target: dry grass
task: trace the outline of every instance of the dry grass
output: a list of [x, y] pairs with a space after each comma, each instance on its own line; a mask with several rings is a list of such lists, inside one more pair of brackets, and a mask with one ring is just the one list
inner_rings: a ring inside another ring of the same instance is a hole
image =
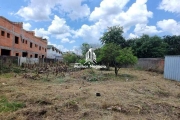
[[[128, 119], [137, 120], [158, 120], [156, 119], [165, 120], [176, 120], [180, 119], [180, 84], [179, 82], [167, 80], [163, 79], [163, 75], [151, 72], [134, 70], [135, 69], [120, 69], [118, 78], [114, 76], [114, 71], [103, 71], [103, 72], [95, 70], [86, 70], [75, 72], [71, 74], [66, 74], [65, 78], [61, 77], [48, 80], [50, 81], [40, 80], [34, 80], [22, 78], [22, 76], [13, 77], [13, 75], [6, 75], [0, 76], [0, 97], [5, 97], [11, 102], [15, 101], [20, 102], [25, 104], [25, 107], [24, 107], [12, 112], [0, 112], [0, 119], [7, 120], [5, 119], [30, 120], [100, 120], [124, 120]], [[96, 96], [96, 93], [100, 93], [102, 96]]]

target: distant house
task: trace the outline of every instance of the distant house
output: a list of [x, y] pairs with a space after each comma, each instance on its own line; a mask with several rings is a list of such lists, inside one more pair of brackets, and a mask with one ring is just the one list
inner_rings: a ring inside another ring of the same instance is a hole
[[47, 45], [47, 58], [59, 60], [61, 60], [59, 61], [63, 60], [62, 53], [61, 51], [52, 45]]

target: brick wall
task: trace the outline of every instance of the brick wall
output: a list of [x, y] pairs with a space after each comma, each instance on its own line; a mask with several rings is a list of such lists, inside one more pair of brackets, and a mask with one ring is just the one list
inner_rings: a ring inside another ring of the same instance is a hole
[[10, 56], [23, 56], [23, 53], [28, 53], [27, 56], [28, 57], [35, 57], [35, 56], [39, 58], [46, 57], [47, 41], [48, 40], [45, 40], [40, 37], [36, 37], [34, 31], [27, 31], [22, 28], [23, 24], [22, 22], [12, 22], [3, 17], [0, 16], [0, 55], [4, 55], [3, 54], [2, 48], [4, 50], [10, 50]]

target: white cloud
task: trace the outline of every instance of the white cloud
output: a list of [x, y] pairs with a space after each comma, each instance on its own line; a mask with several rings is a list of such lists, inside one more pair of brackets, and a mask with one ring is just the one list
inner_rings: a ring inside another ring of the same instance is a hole
[[136, 34], [136, 35], [149, 34], [157, 34], [162, 32], [163, 31], [157, 30], [156, 26], [148, 26], [145, 24], [136, 24], [134, 31]]
[[33, 31], [35, 31], [35, 35], [38, 36], [46, 36], [50, 34], [50, 33], [43, 28], [37, 29], [37, 28]]
[[178, 0], [162, 0], [162, 1], [159, 6], [158, 8], [169, 12], [176, 13], [180, 13], [180, 8], [179, 10], [180, 5], [180, 1]]
[[[126, 4], [127, 4], [129, 0], [123, 0], [125, 1], [119, 0], [103, 0], [100, 5], [100, 7], [96, 7], [94, 11], [90, 14], [90, 18], [89, 19], [90, 21], [94, 21], [96, 23], [93, 25], [85, 25], [87, 24], [82, 25], [80, 29], [76, 31], [76, 37], [81, 37], [88, 42], [99, 42], [99, 38], [103, 35], [102, 34], [107, 28], [108, 27], [112, 26], [117, 25], [123, 26], [125, 34], [132, 26], [134, 26], [137, 24], [145, 24], [145, 26], [148, 22], [148, 18], [152, 18], [153, 17], [153, 13], [152, 12], [147, 10], [147, 6], [146, 4], [147, 0], [136, 0], [136, 2], [131, 5], [125, 12], [124, 8]], [[159, 32], [152, 26], [148, 26], [147, 25], [146, 30], [153, 30], [151, 31], [152, 33]]]
[[53, 44], [50, 42], [48, 42], [48, 45], [52, 45], [58, 49], [63, 52], [70, 51], [62, 45]]
[[66, 24], [66, 20], [57, 16], [56, 14], [54, 17], [54, 19], [51, 24], [48, 28], [48, 32], [52, 34], [52, 36], [53, 36], [57, 39], [61, 39], [61, 42], [64, 43], [68, 42], [69, 43], [73, 43], [76, 41], [74, 40], [68, 40], [70, 39], [66, 37], [72, 37], [72, 35], [74, 31], [75, 30], [71, 30], [69, 26]]
[[82, 4], [83, 1], [86, 1], [84, 0], [63, 0], [61, 1], [60, 2], [60, 6], [61, 4], [60, 10], [64, 10], [62, 11], [67, 12], [69, 17], [73, 20], [80, 18], [82, 18], [87, 17], [90, 13], [90, 8], [86, 5], [88, 4]]
[[41, 37], [48, 38], [49, 40], [49, 35], [51, 35], [51, 36], [56, 38], [57, 39], [61, 39], [59, 40], [63, 43], [74, 43], [75, 41], [76, 40], [71, 40], [67, 37], [72, 37], [72, 35], [74, 31], [75, 30], [71, 30], [69, 26], [66, 23], [65, 19], [59, 18], [56, 14], [54, 17], [54, 21], [53, 19], [52, 22], [50, 26], [49, 26], [47, 30], [43, 29], [45, 28], [41, 28], [37, 29], [37, 28], [33, 31], [35, 31], [35, 35], [38, 36], [43, 36]]
[[66, 32], [68, 33], [61, 34], [57, 34], [55, 35], [56, 39], [62, 39], [67, 37], [71, 37], [73, 36], [69, 33], [71, 32]]
[[28, 30], [30, 30], [31, 26], [31, 24], [29, 23], [23, 23], [23, 29]]
[[68, 38], [64, 38], [60, 41], [63, 43], [74, 43], [76, 41], [74, 40], [69, 40]]
[[139, 36], [135, 34], [131, 33], [130, 33], [128, 37], [128, 39], [134, 38], [138, 38]]
[[153, 17], [153, 13], [152, 12], [147, 10], [147, 6], [146, 4], [147, 0], [136, 0], [136, 2], [131, 5], [133, 6], [129, 6], [131, 7], [125, 12], [124, 11], [119, 14], [118, 15], [114, 17], [113, 22], [116, 24], [121, 24], [124, 28], [126, 33], [126, 29], [127, 30], [131, 27], [137, 24], [147, 24], [148, 22], [148, 18], [152, 18]]
[[113, 15], [117, 15], [118, 13], [122, 12], [122, 10], [126, 4], [127, 4], [129, 0], [104, 0], [100, 3], [100, 7], [95, 7], [95, 9], [91, 14], [89, 19], [93, 21], [96, 20], [103, 19], [103, 18], [107, 19], [107, 15], [109, 17]]
[[159, 21], [157, 22], [157, 26], [163, 30], [163, 31], [168, 32], [174, 35], [180, 35], [180, 22], [178, 22], [173, 19], [167, 19], [169, 20], [165, 20]]
[[53, 34], [62, 34], [66, 33], [70, 31], [70, 27], [66, 25], [66, 21], [64, 19], [60, 18], [56, 15], [54, 16], [54, 20], [53, 20], [51, 25], [48, 27], [48, 31], [52, 33]]
[[75, 36], [76, 38], [78, 37], [82, 37], [84, 41], [88, 42], [89, 43], [98, 43], [100, 42], [99, 39], [101, 36], [103, 31], [106, 27], [107, 26], [103, 25], [103, 22], [96, 22], [95, 24], [90, 26], [85, 24], [81, 26], [82, 27], [75, 32]]
[[58, 0], [45, 0], [47, 1], [41, 0], [31, 0], [28, 6], [26, 7], [22, 6], [18, 11], [16, 14], [22, 17], [27, 20], [33, 20], [37, 21], [42, 20], [48, 20], [49, 18], [50, 13], [51, 15], [51, 10], [57, 3], [58, 5]]
[[[68, 0], [30, 0], [30, 4], [29, 2], [28, 6], [23, 6], [20, 8], [16, 14], [22, 17], [26, 20], [33, 20], [38, 21], [43, 20], [47, 20], [51, 19], [48, 17], [52, 14], [52, 10], [55, 10], [60, 13], [64, 12], [67, 13], [70, 18], [74, 20], [75, 19], [82, 18], [88, 16], [90, 13], [90, 8], [86, 5], [88, 4], [83, 4], [81, 3], [85, 0], [76, 0], [72, 1]], [[61, 11], [57, 11], [57, 7], [61, 8], [59, 10]]]
[[[99, 19], [103, 20], [107, 22], [107, 25], [119, 25], [124, 26], [124, 30], [129, 29], [129, 27], [133, 26], [139, 23], [144, 24], [145, 24], [148, 22], [148, 18], [152, 18], [153, 14], [152, 12], [147, 10], [147, 6], [146, 4], [147, 0], [136, 0], [136, 2], [131, 5], [127, 11], [123, 11], [123, 9], [126, 4], [129, 0], [124, 0], [123, 2], [120, 0], [113, 0], [112, 4], [111, 1], [107, 0], [103, 0], [101, 3], [100, 7], [95, 9], [91, 14], [90, 16], [90, 20], [99, 20]], [[113, 14], [110, 12], [108, 11], [114, 11], [116, 10], [119, 12], [114, 12]], [[101, 11], [103, 12], [98, 12]], [[106, 7], [107, 6], [109, 7]]]

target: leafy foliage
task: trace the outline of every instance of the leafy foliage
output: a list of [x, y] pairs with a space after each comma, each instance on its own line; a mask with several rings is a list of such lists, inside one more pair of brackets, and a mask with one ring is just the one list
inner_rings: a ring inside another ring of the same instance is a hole
[[151, 58], [164, 57], [164, 56], [166, 53], [166, 51], [168, 44], [163, 41], [162, 38], [161, 38], [157, 36], [151, 36], [151, 37], [148, 35], [143, 35], [139, 38], [131, 39], [126, 42], [126, 46], [131, 47], [132, 47], [134, 54], [139, 58]]
[[168, 44], [167, 51], [167, 55], [180, 55], [180, 36], [175, 36], [177, 35], [170, 36], [168, 35], [163, 37], [164, 41], [164, 42]]
[[118, 45], [123, 48], [125, 47], [125, 40], [122, 35], [123, 33], [123, 27], [117, 26], [111, 26], [113, 27], [108, 27], [107, 33], [106, 31], [100, 39], [101, 43], [104, 44], [113, 43]]
[[81, 47], [82, 55], [85, 57], [86, 52], [92, 47], [87, 43], [83, 43]]
[[72, 53], [67, 53], [63, 55], [63, 60], [69, 64], [69, 63], [73, 63], [77, 62], [79, 58], [78, 57], [76, 54]]
[[134, 56], [131, 48], [124, 48], [122, 49], [117, 45], [113, 43], [108, 43], [110, 44], [105, 44], [101, 49], [101, 53], [98, 59], [99, 61], [103, 61], [106, 65], [108, 68], [109, 64], [113, 64], [113, 65], [115, 68], [115, 74], [117, 77], [118, 71], [119, 69], [124, 66], [132, 64], [130, 65], [132, 65], [136, 63], [137, 61], [137, 57]]
[[126, 48], [122, 49], [118, 51], [119, 53], [117, 57], [115, 59], [116, 64], [121, 67], [123, 66], [132, 65], [136, 63], [137, 61], [137, 57], [133, 55], [132, 49], [130, 48]]

